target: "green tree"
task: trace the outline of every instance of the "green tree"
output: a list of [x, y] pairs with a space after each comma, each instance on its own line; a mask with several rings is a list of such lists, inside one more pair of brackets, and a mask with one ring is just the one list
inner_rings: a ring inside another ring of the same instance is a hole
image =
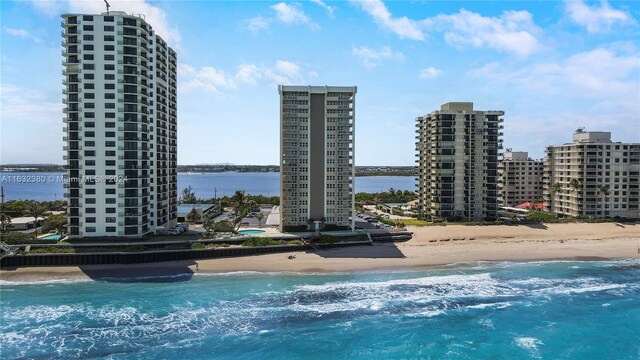
[[216, 225], [215, 220], [214, 222], [214, 217], [206, 214], [202, 225], [207, 234], [210, 234], [214, 229]]
[[8, 214], [2, 213], [0, 213], [0, 229], [2, 236], [3, 241], [4, 239], [4, 234], [10, 226], [11, 224], [11, 218]]
[[192, 187], [188, 186], [187, 188], [184, 188], [181, 194], [180, 201], [182, 203], [187, 203], [185, 204], [194, 203], [198, 202], [196, 197], [195, 192], [192, 191]]
[[607, 186], [604, 185], [599, 188], [599, 196], [601, 200], [601, 218], [604, 218], [604, 210], [607, 199], [610, 194], [610, 192]]
[[575, 192], [577, 196], [578, 204], [578, 209], [579, 215], [582, 215], [583, 211], [581, 211], [582, 204], [579, 200], [582, 188], [582, 185], [578, 179], [574, 178], [573, 177], [570, 181], [570, 188], [572, 193]]
[[195, 209], [197, 208], [192, 208], [192, 210], [186, 215], [185, 219], [190, 223], [195, 223], [201, 220], [201, 216], [197, 210]]
[[38, 219], [42, 219], [45, 213], [45, 208], [39, 203], [35, 201], [31, 201], [27, 206], [27, 210], [28, 216], [33, 217], [35, 221], [35, 238], [37, 238], [38, 234]]
[[261, 222], [264, 217], [264, 213], [262, 213], [261, 211], [256, 214], [256, 218], [258, 219], [259, 223], [259, 227], [261, 227]]
[[56, 214], [48, 217], [43, 221], [43, 231], [55, 230], [61, 233], [65, 230], [67, 224], [67, 220], [65, 214]]
[[555, 213], [554, 208], [554, 202], [556, 194], [561, 194], [563, 193], [562, 184], [560, 183], [555, 183], [549, 187], [549, 202], [550, 202], [549, 206], [549, 210]]

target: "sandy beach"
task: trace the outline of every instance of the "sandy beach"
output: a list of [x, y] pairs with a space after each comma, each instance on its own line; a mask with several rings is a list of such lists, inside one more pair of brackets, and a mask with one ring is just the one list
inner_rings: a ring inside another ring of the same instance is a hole
[[[0, 270], [0, 279], [4, 281], [38, 281], [68, 279], [90, 279], [172, 275], [190, 273], [250, 271], [269, 272], [337, 272], [426, 267], [461, 262], [486, 261], [518, 261], [564, 259], [599, 259], [640, 258], [640, 224], [603, 223], [599, 224], [562, 224], [499, 226], [470, 226], [456, 225], [407, 228], [415, 234], [412, 240], [400, 243], [387, 243], [365, 246], [323, 250], [316, 252], [307, 251], [232, 258], [132, 265], [99, 265], [76, 267], [36, 267]], [[294, 255], [295, 259], [288, 259], [289, 255]]]

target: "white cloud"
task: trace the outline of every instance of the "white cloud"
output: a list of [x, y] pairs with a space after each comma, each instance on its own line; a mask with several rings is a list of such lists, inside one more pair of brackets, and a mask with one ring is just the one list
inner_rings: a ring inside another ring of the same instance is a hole
[[511, 53], [521, 56], [527, 56], [537, 51], [541, 47], [535, 35], [541, 33], [541, 29], [534, 24], [532, 15], [526, 11], [505, 11], [500, 17], [485, 17], [476, 13], [461, 9], [458, 13], [449, 15], [440, 15], [424, 20], [423, 24], [434, 32], [444, 32], [445, 41], [452, 46], [461, 48], [465, 46], [486, 47]]
[[178, 64], [178, 72], [180, 76], [180, 90], [187, 92], [197, 89], [219, 93], [221, 89], [235, 88], [233, 80], [223, 71], [210, 66], [205, 66], [198, 69], [186, 64]]
[[598, 48], [593, 50], [577, 54], [555, 63], [549, 62], [535, 64], [516, 70], [509, 69], [509, 64], [492, 63], [474, 71], [472, 75], [483, 79], [493, 86], [506, 87], [522, 87], [526, 89], [525, 93], [532, 98], [551, 97], [555, 100], [561, 98], [587, 101], [594, 106], [616, 112], [624, 111], [637, 117], [637, 110], [640, 106], [640, 89], [637, 81], [640, 70], [639, 53], [623, 54], [607, 48]]
[[307, 73], [307, 76], [310, 78], [318, 78], [319, 76], [319, 74], [315, 71], [312, 70]]
[[37, 43], [41, 43], [43, 40], [30, 34], [27, 30], [23, 29], [7, 28], [5, 28], [5, 32], [13, 36], [31, 40]]
[[358, 6], [364, 11], [370, 15], [378, 25], [396, 34], [401, 38], [406, 38], [414, 40], [424, 40], [425, 38], [424, 34], [417, 22], [406, 17], [396, 18], [392, 17], [390, 12], [381, 0], [361, 1], [355, 1], [351, 1]]
[[[63, 122], [62, 124], [63, 105], [60, 101], [60, 96], [58, 92], [54, 94], [48, 94], [39, 90], [27, 88], [12, 84], [3, 83], [0, 87], [0, 117], [2, 121], [2, 127], [0, 145], [1, 163], [18, 163], [22, 162], [45, 163], [62, 163], [62, 148], [61, 143]], [[38, 138], [34, 138], [33, 129], [38, 129]], [[33, 144], [36, 139], [39, 146], [27, 146]], [[48, 149], [44, 153], [42, 149]]]
[[247, 26], [248, 29], [255, 33], [260, 31], [264, 29], [268, 29], [270, 24], [270, 21], [261, 16], [256, 16], [256, 17], [246, 20]]
[[420, 79], [434, 78], [442, 74], [441, 70], [431, 66], [420, 70], [419, 75]]
[[371, 69], [377, 66], [383, 60], [401, 60], [405, 59], [403, 54], [399, 52], [394, 52], [390, 47], [386, 46], [378, 50], [374, 50], [364, 46], [359, 47], [354, 47], [352, 50], [352, 54], [357, 57], [361, 59], [366, 67]]
[[326, 9], [329, 14], [329, 15], [333, 17], [335, 9], [335, 7], [330, 6], [325, 3], [324, 1], [320, 0], [309, 0], [313, 3], [317, 4], [322, 7]]
[[307, 24], [313, 28], [317, 28], [317, 25], [313, 23], [309, 17], [301, 10], [299, 4], [289, 4], [283, 2], [270, 6], [276, 13], [276, 19], [283, 23], [290, 24]]
[[[139, 14], [144, 15], [145, 20], [150, 24], [157, 33], [172, 46], [178, 46], [180, 41], [180, 34], [177, 28], [169, 25], [168, 16], [166, 12], [159, 7], [153, 5], [144, 0], [109, 0], [110, 8], [111, 11], [123, 11], [129, 14]], [[35, 0], [30, 2], [40, 11], [48, 15], [57, 14], [62, 12], [93, 13], [101, 13], [106, 11], [105, 3], [101, 1], [74, 0], [58, 1]]]
[[602, 0], [599, 7], [597, 5], [591, 6], [586, 5], [582, 0], [572, 0], [570, 1], [565, 1], [565, 9], [569, 16], [573, 22], [586, 28], [589, 33], [596, 33], [610, 30], [614, 23], [629, 23], [633, 22], [631, 16], [627, 13], [623, 11], [611, 8], [606, 0]]
[[[199, 89], [219, 94], [222, 94], [222, 90], [229, 89], [236, 89], [242, 84], [255, 85], [264, 80], [276, 84], [290, 84], [296, 81], [302, 80], [301, 67], [297, 64], [292, 62], [281, 60], [277, 60], [274, 65], [270, 66], [259, 65], [248, 63], [243, 63], [239, 65], [235, 73], [226, 72], [211, 66], [205, 66], [198, 69], [190, 65], [184, 64], [178, 64], [179, 80], [180, 82], [179, 87], [180, 91], [188, 92]], [[310, 72], [308, 77], [312, 77]]]
[[362, 1], [352, 0], [352, 2], [369, 14], [378, 25], [394, 33], [401, 38], [416, 40], [425, 40], [425, 32], [440, 32], [444, 34], [445, 41], [452, 46], [460, 48], [465, 46], [486, 47], [515, 54], [521, 56], [527, 56], [537, 51], [541, 47], [536, 36], [543, 31], [533, 22], [531, 13], [524, 11], [505, 11], [500, 17], [486, 17], [479, 14], [462, 9], [457, 13], [448, 15], [443, 14], [417, 21], [406, 17], [394, 17], [381, 0]]

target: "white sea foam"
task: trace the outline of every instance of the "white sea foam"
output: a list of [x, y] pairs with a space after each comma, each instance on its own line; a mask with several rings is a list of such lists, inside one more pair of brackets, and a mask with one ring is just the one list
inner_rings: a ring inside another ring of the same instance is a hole
[[0, 287], [4, 286], [27, 285], [50, 285], [67, 284], [89, 282], [94, 281], [90, 279], [84, 279], [80, 278], [78, 279], [54, 279], [46, 280], [24, 281], [12, 281], [0, 280]]
[[538, 345], [539, 346], [544, 344], [538, 339], [533, 337], [519, 337], [514, 339], [517, 345], [524, 349], [529, 350], [535, 353], [537, 353], [538, 349]]

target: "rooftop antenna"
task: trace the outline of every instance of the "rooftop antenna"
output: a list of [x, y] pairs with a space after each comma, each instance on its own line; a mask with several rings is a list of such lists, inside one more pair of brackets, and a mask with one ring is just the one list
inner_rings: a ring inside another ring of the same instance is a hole
[[109, 15], [109, 11], [110, 5], [107, 1], [108, 0], [104, 0], [104, 1], [106, 5], [107, 11], [107, 15]]

